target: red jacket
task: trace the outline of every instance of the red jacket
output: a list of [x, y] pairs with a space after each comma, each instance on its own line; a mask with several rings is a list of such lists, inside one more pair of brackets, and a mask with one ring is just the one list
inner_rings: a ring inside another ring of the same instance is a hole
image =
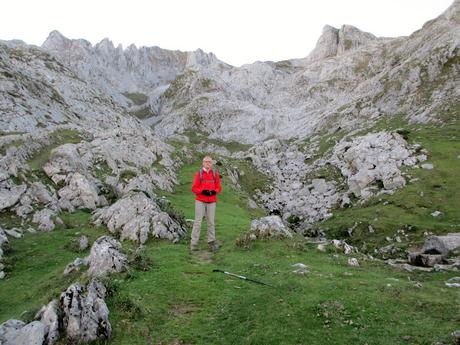
[[[221, 191], [220, 179], [219, 175], [217, 171], [215, 171], [215, 177], [213, 178], [212, 168], [207, 173], [202, 167], [202, 181], [200, 181], [200, 175], [199, 171], [195, 173], [194, 181], [192, 186], [192, 190], [196, 195], [196, 200], [208, 203], [217, 202], [217, 196]], [[210, 196], [205, 195], [201, 194], [203, 190], [216, 190], [216, 195]]]

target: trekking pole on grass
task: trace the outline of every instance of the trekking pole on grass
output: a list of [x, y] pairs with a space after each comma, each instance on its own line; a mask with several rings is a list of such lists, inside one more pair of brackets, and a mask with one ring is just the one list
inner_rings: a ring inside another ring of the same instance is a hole
[[255, 280], [244, 276], [235, 274], [233, 273], [218, 269], [213, 269], [213, 272], [220, 272], [240, 279], [250, 281], [255, 283], [272, 287], [276, 287], [270, 284]]

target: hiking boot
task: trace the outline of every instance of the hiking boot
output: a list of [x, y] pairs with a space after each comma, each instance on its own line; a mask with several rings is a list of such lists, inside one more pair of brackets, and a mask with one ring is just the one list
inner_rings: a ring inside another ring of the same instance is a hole
[[221, 242], [213, 241], [212, 242], [208, 242], [208, 246], [210, 251], [213, 252], [217, 251], [221, 246]]
[[190, 249], [192, 251], [198, 251], [199, 250], [198, 245], [195, 244], [191, 244]]

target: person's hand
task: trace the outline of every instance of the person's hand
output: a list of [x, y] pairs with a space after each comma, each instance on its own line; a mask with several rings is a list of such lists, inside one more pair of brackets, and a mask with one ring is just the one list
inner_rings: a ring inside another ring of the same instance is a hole
[[206, 196], [211, 196], [211, 191], [209, 190], [203, 190], [201, 193]]
[[212, 196], [216, 195], [216, 191], [214, 190], [210, 190], [209, 193], [210, 191], [210, 196]]

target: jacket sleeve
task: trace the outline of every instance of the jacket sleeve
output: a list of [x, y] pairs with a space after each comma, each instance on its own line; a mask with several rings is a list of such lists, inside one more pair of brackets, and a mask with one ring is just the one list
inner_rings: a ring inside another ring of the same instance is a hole
[[215, 186], [217, 195], [218, 194], [221, 192], [221, 186], [219, 173], [216, 170], [216, 179]]
[[195, 175], [194, 180], [192, 186], [192, 192], [198, 195], [202, 193], [203, 189], [201, 185], [199, 173], [198, 171]]

